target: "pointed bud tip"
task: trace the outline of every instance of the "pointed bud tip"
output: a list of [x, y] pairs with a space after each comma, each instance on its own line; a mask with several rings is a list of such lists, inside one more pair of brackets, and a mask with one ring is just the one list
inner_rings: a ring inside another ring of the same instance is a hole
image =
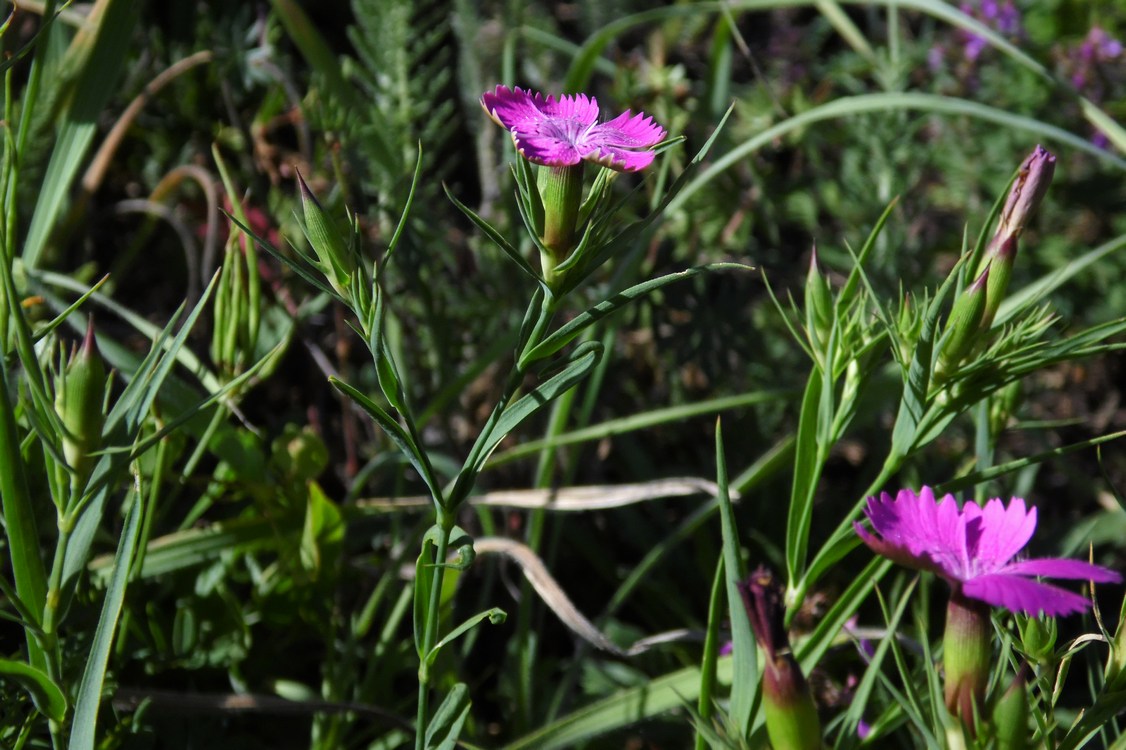
[[984, 291], [987, 287], [991, 264], [988, 262], [983, 271], [971, 285], [967, 291], [967, 293], [979, 293]]
[[94, 319], [94, 314], [88, 315], [88, 326], [84, 337], [81, 351], [84, 358], [88, 360], [97, 355], [98, 352], [96, 343]]
[[301, 171], [294, 165], [294, 171], [303, 203], [305, 202], [311, 201], [319, 206], [319, 203], [300, 172]]

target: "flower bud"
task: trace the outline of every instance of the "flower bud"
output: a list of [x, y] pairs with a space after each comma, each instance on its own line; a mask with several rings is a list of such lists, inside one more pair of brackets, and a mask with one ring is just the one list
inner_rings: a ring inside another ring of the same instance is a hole
[[809, 687], [791, 650], [784, 624], [784, 609], [781, 589], [767, 569], [760, 567], [739, 588], [757, 643], [765, 653], [765, 664], [763, 670], [763, 705], [768, 735], [775, 750], [818, 750], [822, 745], [820, 723]]
[[833, 318], [833, 298], [827, 278], [821, 273], [818, 266], [816, 248], [812, 253], [805, 288], [805, 307], [807, 331], [811, 344], [815, 352], [820, 352], [827, 343], [831, 334]]
[[1002, 209], [997, 230], [981, 262], [981, 268], [988, 266], [991, 272], [986, 294], [987, 304], [981, 325], [985, 331], [990, 327], [1007, 290], [1018, 249], [1018, 239], [1046, 193], [1054, 174], [1056, 157], [1038, 145], [1022, 163]]
[[1028, 616], [1019, 619], [1019, 630], [1021, 642], [1021, 650], [1026, 657], [1036, 663], [1047, 663], [1052, 661], [1057, 637], [1057, 626], [1055, 618], [1049, 617], [1036, 617]]
[[987, 266], [980, 276], [969, 286], [955, 302], [944, 329], [944, 342], [938, 363], [938, 371], [940, 375], [949, 376], [970, 350], [979, 333], [987, 302], [987, 288], [991, 268]]
[[1027, 690], [1028, 667], [1026, 663], [1020, 669], [1005, 692], [996, 703], [993, 712], [993, 721], [997, 750], [1026, 750], [1029, 746], [1029, 707]]
[[996, 236], [1018, 238], [1031, 216], [1035, 212], [1047, 191], [1054, 174], [1056, 157], [1038, 144], [1033, 151], [1022, 163], [1003, 208]]
[[338, 229], [335, 223], [319, 203], [299, 173], [297, 179], [301, 196], [306, 236], [321, 265], [321, 269], [334, 289], [346, 298], [350, 297], [349, 289], [352, 276], [357, 268], [357, 256]]
[[66, 463], [74, 470], [76, 479], [84, 480], [90, 470], [91, 454], [101, 448], [102, 432], [105, 417], [103, 409], [107, 384], [107, 374], [95, 341], [93, 321], [91, 316], [82, 346], [71, 354], [67, 361], [60, 366], [55, 378], [55, 409], [64, 429], [63, 442], [63, 452]]

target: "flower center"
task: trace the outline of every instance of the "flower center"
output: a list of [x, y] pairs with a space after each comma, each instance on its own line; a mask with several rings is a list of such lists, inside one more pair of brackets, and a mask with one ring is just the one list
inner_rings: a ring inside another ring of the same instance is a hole
[[555, 139], [573, 146], [577, 145], [584, 141], [587, 135], [596, 123], [588, 123], [580, 119], [552, 117], [544, 121], [540, 128], [540, 135]]

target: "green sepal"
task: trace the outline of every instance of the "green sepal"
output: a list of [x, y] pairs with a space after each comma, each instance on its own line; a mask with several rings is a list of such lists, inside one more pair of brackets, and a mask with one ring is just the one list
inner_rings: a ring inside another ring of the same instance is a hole
[[834, 310], [833, 295], [826, 276], [821, 273], [818, 267], [816, 250], [812, 254], [804, 290], [804, 300], [807, 334], [812, 349], [819, 362], [823, 356], [823, 349], [828, 343], [833, 326]]
[[964, 358], [978, 338], [987, 304], [991, 265], [986, 267], [981, 275], [956, 299], [944, 328], [937, 367], [937, 373], [944, 377], [949, 377], [957, 366]]

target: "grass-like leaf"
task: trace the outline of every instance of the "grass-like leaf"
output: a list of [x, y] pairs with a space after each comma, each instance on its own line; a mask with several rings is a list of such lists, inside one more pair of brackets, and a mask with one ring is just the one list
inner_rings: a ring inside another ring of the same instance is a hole
[[37, 266], [50, 236], [57, 223], [69, 190], [96, 132], [100, 114], [111, 96], [118, 94], [118, 84], [130, 46], [130, 40], [139, 15], [141, 4], [138, 0], [108, 0], [99, 4], [100, 12], [92, 15], [88, 22], [90, 26], [69, 51], [65, 65], [74, 66], [79, 76], [72, 82], [74, 93], [63, 115], [24, 244], [22, 258], [29, 269]]
[[718, 495], [723, 545], [722, 550], [726, 596], [730, 617], [733, 646], [733, 678], [729, 714], [741, 736], [747, 735], [751, 727], [752, 713], [758, 690], [757, 648], [738, 585], [746, 580], [747, 575], [741, 552], [741, 547], [729, 493], [727, 469], [720, 420], [716, 421], [716, 460]]
[[144, 497], [138, 480], [125, 520], [114, 561], [109, 584], [85, 668], [79, 685], [71, 731], [69, 750], [93, 750], [96, 745], [96, 724], [108, 660], [122, 606], [136, 547]]
[[595, 323], [639, 298], [676, 281], [687, 279], [705, 272], [731, 269], [750, 270], [748, 266], [732, 263], [717, 263], [696, 267], [648, 280], [617, 293], [575, 317], [550, 335], [522, 357], [520, 361], [520, 368], [524, 369], [534, 362], [551, 356], [575, 339], [585, 330]]
[[404, 454], [429, 488], [436, 503], [440, 503], [443, 497], [440, 485], [424, 451], [420, 450], [409, 433], [389, 414], [372, 400], [350, 385], [334, 377], [330, 377], [329, 381], [335, 388], [348, 397], [372, 417], [380, 427]]
[[597, 342], [584, 342], [573, 352], [568, 365], [562, 370], [509, 406], [499, 418], [483, 445], [473, 470], [479, 472], [496, 446], [513, 430], [522, 422], [537, 411], [585, 379], [602, 355], [602, 345]]

